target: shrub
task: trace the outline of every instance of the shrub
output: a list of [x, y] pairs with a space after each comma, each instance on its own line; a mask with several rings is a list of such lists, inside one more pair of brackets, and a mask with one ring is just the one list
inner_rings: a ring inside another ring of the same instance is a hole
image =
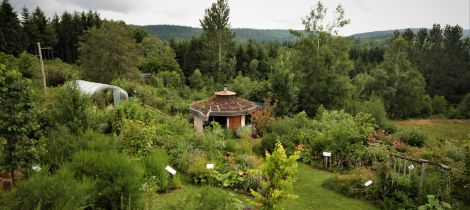
[[388, 120], [386, 111], [383, 100], [381, 98], [374, 96], [372, 96], [369, 100], [365, 101], [353, 101], [348, 109], [349, 112], [354, 115], [361, 112], [364, 113], [371, 114], [373, 118], [374, 118], [376, 123], [379, 127], [383, 128]]
[[3, 201], [0, 201], [2, 208], [15, 210], [32, 209], [80, 209], [93, 206], [93, 195], [95, 191], [94, 183], [89, 178], [84, 178], [81, 180], [75, 180], [73, 172], [72, 172], [66, 168], [63, 168], [53, 175], [48, 175], [48, 170], [44, 169], [40, 172], [35, 174], [25, 181], [20, 183], [16, 188], [16, 189], [7, 194]]
[[68, 127], [72, 133], [76, 134], [85, 131], [88, 127], [88, 121], [89, 117], [90, 103], [89, 99], [81, 94], [76, 83], [72, 82], [62, 87], [54, 98], [49, 109], [53, 118], [53, 122], [57, 125], [62, 125]]
[[411, 128], [404, 128], [400, 130], [396, 133], [397, 138], [401, 140], [405, 143], [411, 146], [413, 146], [422, 147], [425, 143], [427, 139], [427, 136], [420, 130], [416, 128], [413, 128], [409, 127]]
[[157, 149], [147, 156], [142, 159], [142, 161], [145, 171], [144, 175], [148, 182], [152, 184], [156, 187], [156, 192], [167, 192], [168, 190], [176, 188], [179, 182], [177, 177], [170, 177], [170, 173], [164, 169], [168, 164], [168, 156], [165, 151], [161, 149]]
[[469, 93], [465, 95], [458, 106], [457, 110], [461, 118], [469, 119], [470, 117], [470, 93]]
[[185, 210], [205, 210], [209, 209], [220, 210], [224, 210], [243, 209], [243, 205], [241, 201], [235, 197], [232, 193], [227, 192], [224, 190], [209, 186], [205, 186], [195, 192], [191, 192], [186, 195], [176, 206], [172, 206], [172, 209]]
[[432, 105], [433, 115], [437, 115], [441, 114], [446, 115], [448, 111], [448, 106], [447, 102], [444, 97], [445, 96], [441, 96], [435, 95], [432, 99]]
[[140, 188], [143, 182], [143, 170], [138, 163], [132, 162], [128, 156], [112, 151], [103, 151], [99, 152], [91, 151], [81, 151], [74, 154], [72, 160], [68, 165], [77, 178], [82, 178], [87, 177], [94, 180], [96, 183], [96, 193], [92, 195], [95, 198], [94, 203], [94, 207], [109, 209], [121, 209], [123, 203], [130, 201], [131, 208], [134, 209], [139, 208], [141, 204], [141, 193]]
[[292, 185], [295, 181], [295, 175], [297, 172], [297, 162], [296, 162], [300, 155], [299, 151], [288, 157], [281, 143], [278, 142], [274, 151], [271, 155], [266, 151], [266, 161], [260, 167], [262, 174], [262, 178], [259, 189], [254, 190], [250, 189], [252, 195], [268, 209], [278, 208], [280, 204], [287, 199], [295, 198], [295, 196], [292, 192]]
[[47, 61], [45, 62], [46, 68], [45, 66], [46, 79], [47, 85], [50, 87], [54, 87], [59, 86], [63, 84], [67, 81], [73, 80], [78, 78], [79, 71], [77, 70], [76, 66], [71, 65], [63, 62], [59, 59], [57, 59], [53, 61]]
[[[351, 171], [346, 174], [335, 174], [323, 182], [322, 186], [328, 189], [332, 190], [350, 197], [358, 198], [375, 199], [377, 198], [377, 191], [380, 186], [376, 183], [376, 179], [373, 175], [373, 172], [363, 168], [358, 168]], [[367, 187], [363, 185], [367, 180], [372, 180], [373, 184]]]
[[146, 125], [144, 122], [137, 120], [133, 120], [123, 119], [121, 126], [121, 131], [119, 137], [119, 141], [121, 149], [125, 152], [130, 155], [143, 157], [153, 148], [154, 140], [157, 134], [155, 126], [151, 123]]

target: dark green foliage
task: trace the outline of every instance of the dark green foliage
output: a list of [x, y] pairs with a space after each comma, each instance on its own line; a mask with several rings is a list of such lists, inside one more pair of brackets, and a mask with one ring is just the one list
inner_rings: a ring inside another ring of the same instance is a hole
[[113, 150], [117, 150], [117, 142], [115, 138], [91, 131], [90, 130], [84, 133], [76, 134], [70, 132], [66, 127], [60, 126], [50, 132], [47, 136], [44, 141], [44, 148], [46, 152], [40, 156], [41, 164], [49, 166], [50, 171], [55, 171], [62, 165], [68, 162], [72, 159], [72, 155], [76, 152], [81, 150], [104, 151]]
[[0, 141], [3, 147], [3, 157], [0, 159], [2, 168], [9, 172], [13, 172], [13, 170], [27, 168], [34, 159], [34, 155], [31, 154], [32, 148], [36, 141], [31, 138], [35, 136], [35, 132], [39, 127], [37, 120], [37, 115], [36, 104], [34, 100], [34, 92], [31, 85], [31, 80], [23, 77], [17, 70], [11, 69], [6, 69], [4, 65], [0, 64], [0, 111]]
[[141, 204], [141, 193], [140, 188], [143, 182], [143, 176], [144, 172], [140, 165], [135, 163], [126, 155], [113, 151], [103, 151], [99, 152], [89, 151], [81, 151], [74, 154], [72, 160], [68, 165], [68, 166], [75, 175], [76, 178], [86, 178], [96, 181], [95, 193], [91, 196], [94, 198], [94, 206], [99, 208], [112, 209], [121, 209], [122, 205], [120, 204], [130, 202], [131, 208], [139, 208]]
[[202, 89], [204, 86], [204, 82], [203, 77], [199, 69], [195, 69], [192, 75], [189, 78], [188, 77], [191, 88], [198, 90]]
[[380, 97], [372, 96], [369, 100], [359, 101], [351, 101], [348, 105], [347, 111], [354, 115], [360, 112], [369, 114], [374, 118], [375, 122], [380, 128], [384, 128], [385, 127], [388, 120], [387, 115], [383, 101]]
[[262, 140], [261, 149], [260, 154], [263, 154], [265, 151], [272, 152], [275, 147], [276, 142], [279, 140], [282, 144], [286, 150], [288, 154], [292, 154], [295, 150], [295, 147], [300, 144], [306, 144], [310, 139], [312, 134], [312, 130], [317, 129], [317, 124], [313, 120], [308, 118], [305, 112], [302, 112], [292, 117], [285, 117], [277, 121], [273, 124], [271, 128], [272, 132], [265, 136]]
[[236, 61], [231, 56], [235, 43], [234, 34], [230, 29], [229, 17], [230, 9], [227, 0], [217, 0], [217, 2], [213, 3], [210, 8], [206, 9], [204, 17], [199, 21], [203, 30], [203, 34], [202, 35], [204, 56], [202, 62], [201, 60], [203, 74], [212, 75], [216, 83], [226, 82], [230, 78], [232, 78], [235, 74], [234, 70]]
[[230, 210], [243, 209], [242, 202], [236, 198], [233, 194], [221, 189], [209, 186], [205, 186], [196, 192], [190, 192], [180, 201], [178, 205], [170, 207], [171, 209], [186, 210], [204, 210], [208, 209], [221, 210]]
[[267, 96], [270, 91], [269, 82], [265, 80], [261, 81], [254, 81], [250, 78], [239, 74], [233, 81], [229, 86], [229, 90], [236, 92], [238, 96], [253, 101], [262, 102], [266, 96]]
[[90, 29], [96, 27], [101, 27], [102, 21], [97, 12], [90, 11], [86, 12], [76, 12], [71, 13], [64, 11], [60, 17], [58, 15], [54, 15], [50, 23], [51, 26], [54, 30], [57, 36], [57, 44], [54, 45], [54, 51], [56, 54], [55, 56], [68, 63], [74, 63], [78, 60], [79, 44], [80, 38]]
[[400, 130], [396, 133], [396, 137], [401, 140], [405, 143], [409, 145], [414, 146], [421, 147], [425, 145], [427, 138], [426, 134], [424, 133], [420, 130], [416, 128], [405, 128]]
[[147, 73], [152, 73], [156, 74], [163, 71], [181, 71], [179, 65], [175, 59], [175, 53], [172, 48], [157, 38], [153, 37], [145, 37], [142, 41], [138, 46], [140, 53], [144, 57], [140, 63], [139, 68]]
[[68, 81], [70, 81], [78, 78], [79, 74], [77, 67], [69, 64], [64, 63], [60, 60], [57, 59], [53, 61], [49, 61], [45, 62], [45, 66], [46, 82], [48, 87], [54, 87], [59, 86], [64, 84]]
[[[30, 14], [27, 8], [24, 7], [21, 15], [22, 17], [21, 23], [23, 27], [23, 30], [25, 34], [25, 39], [28, 52], [32, 54], [37, 54], [38, 50], [37, 46], [37, 42], [41, 42], [41, 47], [52, 47], [57, 43], [56, 34], [52, 26], [42, 10], [37, 6], [34, 11]], [[50, 51], [43, 50], [44, 58], [49, 58]]]
[[9, 1], [10, 0], [3, 0], [0, 6], [0, 26], [1, 24], [0, 33], [0, 51], [8, 54], [12, 54], [16, 56], [20, 54], [25, 48], [25, 43], [24, 41], [25, 35], [23, 32], [19, 21], [17, 15]]
[[464, 96], [457, 109], [458, 113], [461, 118], [464, 118], [469, 119], [470, 117], [470, 93], [468, 93], [468, 94]]
[[292, 71], [291, 55], [292, 54], [288, 51], [280, 55], [277, 61], [273, 72], [269, 76], [270, 88], [273, 94], [272, 97], [276, 102], [276, 114], [281, 116], [285, 115], [289, 115], [293, 114], [297, 107], [297, 102], [299, 91], [294, 82], [294, 75]]
[[96, 82], [108, 83], [117, 78], [127, 76], [127, 73], [136, 74], [136, 63], [137, 55], [136, 44], [129, 30], [124, 23], [116, 22], [104, 22], [100, 28], [92, 28], [84, 35], [83, 40], [80, 44], [80, 67], [83, 77], [86, 79]]
[[82, 95], [76, 83], [72, 82], [63, 86], [59, 91], [55, 97], [53, 102], [49, 110], [53, 118], [53, 123], [59, 126], [65, 126], [73, 133], [77, 133], [84, 132], [88, 128], [89, 118], [90, 105], [90, 101], [87, 97]]
[[437, 96], [437, 95], [432, 98], [432, 107], [433, 115], [437, 115], [441, 114], [442, 115], [446, 115], [448, 111], [448, 104], [444, 97], [442, 96]]
[[377, 94], [383, 97], [386, 108], [388, 113], [391, 118], [404, 118], [414, 116], [419, 116], [427, 106], [426, 101], [426, 92], [425, 90], [426, 84], [421, 74], [416, 70], [408, 59], [407, 51], [409, 46], [403, 38], [400, 37], [393, 40], [392, 46], [387, 51], [384, 56], [384, 62], [372, 72], [372, 76], [375, 78], [373, 82], [369, 83], [369, 87]]
[[[352, 68], [352, 63], [349, 59], [348, 51], [349, 49], [349, 43], [346, 39], [339, 37], [335, 37], [321, 32], [320, 37], [313, 37], [309, 36], [296, 42], [293, 60], [293, 67], [297, 83], [300, 87], [299, 100], [300, 110], [305, 110], [308, 114], [313, 116], [320, 105], [324, 105], [327, 108], [339, 108], [343, 107], [352, 94], [352, 87], [350, 79], [348, 77], [349, 73]], [[321, 45], [317, 45], [318, 39], [321, 39]]]
[[51, 175], [50, 175], [46, 167], [39, 172], [34, 174], [27, 180], [21, 183], [12, 191], [7, 194], [4, 200], [0, 201], [1, 209], [21, 210], [28, 209], [49, 209], [53, 210], [70, 209], [82, 209], [93, 206], [94, 197], [93, 196], [97, 190], [95, 187], [94, 182], [87, 178], [76, 180], [73, 172], [66, 168], [64, 168]]

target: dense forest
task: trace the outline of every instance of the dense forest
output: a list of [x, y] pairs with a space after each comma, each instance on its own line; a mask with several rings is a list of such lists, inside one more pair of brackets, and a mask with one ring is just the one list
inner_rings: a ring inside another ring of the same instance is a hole
[[[94, 11], [68, 11], [47, 18], [40, 6], [31, 11], [24, 7], [18, 15], [8, 0], [3, 0], [0, 6], [0, 149], [0, 209], [293, 209], [305, 207], [318, 189], [303, 182], [295, 183], [302, 168], [302, 176], [324, 176], [318, 188], [336, 192], [338, 210], [359, 205], [368, 209], [467, 209], [470, 205], [470, 132], [468, 128], [470, 115], [470, 39], [461, 26], [434, 24], [429, 28], [399, 30], [345, 37], [339, 35], [339, 31], [351, 22], [342, 6], [335, 8], [334, 19], [328, 23], [327, 10], [319, 0], [301, 21], [305, 27], [303, 31], [236, 29], [230, 28], [230, 9], [227, 0], [218, 0], [208, 6], [200, 20], [200, 29], [176, 26], [134, 26], [121, 21], [106, 20]], [[239, 97], [261, 104], [244, 126], [234, 131], [215, 121], [205, 121], [203, 133], [197, 132], [192, 125], [194, 119], [188, 109], [193, 102], [207, 99], [225, 86]], [[127, 100], [119, 103], [113, 102], [114, 92], [103, 92], [87, 95], [81, 92], [77, 79], [113, 85], [125, 89]], [[442, 120], [453, 128], [432, 127], [429, 132], [407, 125], [405, 119]], [[45, 72], [41, 74], [42, 61]]]

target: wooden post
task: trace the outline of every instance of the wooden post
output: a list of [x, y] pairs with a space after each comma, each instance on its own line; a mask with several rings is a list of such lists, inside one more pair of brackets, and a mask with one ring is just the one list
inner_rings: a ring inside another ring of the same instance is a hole
[[44, 68], [44, 65], [42, 56], [42, 52], [40, 42], [37, 42], [38, 51], [40, 62], [40, 66], [42, 75], [43, 83], [44, 93], [47, 98], [46, 79]]
[[421, 166], [420, 178], [419, 183], [418, 200], [420, 203], [421, 201], [423, 190], [424, 181], [425, 175], [425, 163], [422, 163]]
[[387, 153], [386, 162], [386, 168], [385, 177], [384, 190], [385, 194], [388, 189], [390, 175], [391, 171], [391, 167], [390, 158], [391, 157], [390, 153]]

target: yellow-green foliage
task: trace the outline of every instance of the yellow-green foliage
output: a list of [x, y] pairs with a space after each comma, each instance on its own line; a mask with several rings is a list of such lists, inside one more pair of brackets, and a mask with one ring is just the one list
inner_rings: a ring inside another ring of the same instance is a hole
[[297, 172], [297, 162], [296, 162], [300, 155], [300, 151], [296, 151], [295, 153], [288, 157], [281, 143], [278, 142], [272, 154], [266, 153], [266, 161], [260, 167], [262, 174], [261, 188], [256, 191], [252, 189], [250, 189], [253, 196], [262, 203], [266, 209], [281, 209], [280, 204], [287, 199], [292, 199], [296, 197], [292, 192], [293, 190], [293, 184], [295, 181], [295, 175]]

